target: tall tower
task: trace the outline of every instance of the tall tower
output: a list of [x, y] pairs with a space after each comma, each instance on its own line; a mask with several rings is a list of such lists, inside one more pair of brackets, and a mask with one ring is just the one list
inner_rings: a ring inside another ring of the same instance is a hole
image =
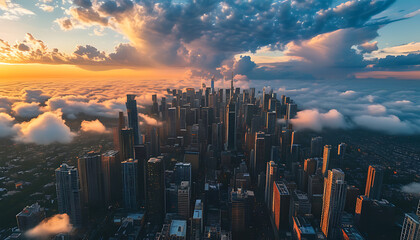
[[188, 219], [190, 216], [190, 205], [191, 197], [190, 182], [186, 181], [182, 181], [178, 189], [178, 214], [186, 219]]
[[119, 200], [121, 196], [121, 169], [118, 151], [110, 150], [101, 155], [101, 163], [103, 180], [104, 196], [106, 205], [112, 204]]
[[234, 79], [234, 75], [232, 70], [231, 86], [230, 95], [231, 93], [231, 100], [233, 98], [234, 92], [234, 83], [233, 85]]
[[127, 160], [127, 159], [135, 157], [134, 156], [134, 134], [133, 129], [129, 128], [125, 128], [120, 131], [121, 136], [120, 149], [120, 160], [123, 161]]
[[265, 189], [265, 202], [267, 206], [271, 213], [272, 206], [273, 188], [274, 181], [276, 180], [277, 172], [277, 164], [273, 161], [269, 161], [271, 162], [267, 162], [266, 180]]
[[149, 221], [153, 224], [161, 224], [164, 218], [165, 211], [164, 196], [164, 192], [165, 188], [164, 184], [164, 168], [162, 160], [159, 158], [150, 158], [147, 163], [146, 188], [147, 193], [146, 196], [146, 203]]
[[341, 224], [341, 217], [344, 210], [345, 203], [346, 197], [346, 190], [347, 186], [344, 181], [345, 173], [340, 169], [334, 169], [328, 171], [328, 177], [326, 181], [324, 190], [323, 199], [323, 206], [322, 210], [320, 227], [325, 236], [329, 239], [337, 239], [339, 235]]
[[324, 177], [327, 177], [330, 159], [331, 149], [331, 145], [325, 145], [324, 147], [323, 158], [322, 173]]
[[81, 201], [79, 189], [78, 170], [72, 166], [68, 166], [67, 164], [63, 163], [60, 167], [55, 170], [56, 178], [56, 189], [58, 206], [58, 210], [60, 214], [65, 213], [69, 215], [70, 219], [70, 223], [77, 227], [82, 227], [82, 218]]
[[101, 157], [98, 153], [91, 151], [78, 159], [78, 166], [81, 188], [82, 196], [84, 204], [94, 208], [104, 205], [102, 180]]
[[311, 140], [311, 157], [321, 157], [322, 151], [322, 141], [323, 141], [322, 137], [318, 136], [319, 137], [313, 137]]
[[378, 165], [370, 165], [368, 170], [368, 174], [365, 191], [365, 195], [370, 198], [379, 200], [381, 196], [381, 191], [383, 179], [384, 171], [383, 167], [382, 167]]
[[232, 96], [226, 109], [226, 149], [229, 150], [236, 150], [236, 136], [237, 128], [236, 130], [237, 125], [236, 122], [237, 118], [235, 98], [234, 100], [233, 96], [231, 92], [231, 96]]
[[128, 127], [132, 129], [133, 129], [134, 135], [134, 145], [137, 145], [142, 143], [141, 138], [141, 134], [140, 134], [138, 118], [137, 103], [135, 99], [136, 95], [132, 95], [128, 94], [127, 96], [127, 100], [126, 104], [128, 119]]
[[125, 209], [129, 209], [133, 210], [137, 209], [138, 195], [137, 176], [138, 178], [138, 160], [129, 159], [125, 161], [124, 160], [121, 164], [122, 168], [122, 175], [123, 199]]

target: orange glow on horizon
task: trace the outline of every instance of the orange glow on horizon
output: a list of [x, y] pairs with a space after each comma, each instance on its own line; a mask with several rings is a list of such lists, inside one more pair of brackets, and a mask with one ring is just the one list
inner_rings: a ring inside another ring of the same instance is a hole
[[420, 71], [373, 71], [369, 72], [355, 73], [356, 78], [360, 79], [367, 78], [384, 79], [389, 78], [393, 78], [407, 80], [416, 80], [420, 79]]
[[21, 79], [32, 79], [36, 80], [49, 79], [95, 79], [116, 79], [120, 78], [131, 79], [179, 79], [184, 77], [186, 73], [186, 69], [182, 68], [165, 68], [164, 71], [155, 68], [141, 69], [113, 69], [98, 71], [87, 70], [73, 65], [60, 65], [38, 64], [0, 64], [0, 81], [16, 80]]

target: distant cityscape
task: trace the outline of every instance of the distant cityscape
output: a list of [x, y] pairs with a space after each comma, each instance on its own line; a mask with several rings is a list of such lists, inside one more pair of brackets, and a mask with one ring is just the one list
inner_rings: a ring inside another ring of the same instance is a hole
[[[384, 182], [390, 167], [386, 163], [370, 162], [362, 180], [358, 175], [363, 167], [353, 158], [354, 152], [363, 151], [345, 142], [333, 145], [320, 136], [308, 136], [295, 131], [291, 121], [297, 114], [299, 107], [290, 97], [263, 90], [261, 94], [254, 88], [245, 89], [235, 88], [233, 78], [229, 89], [215, 89], [213, 78], [209, 88], [204, 83], [201, 88], [167, 89], [168, 97], [152, 96], [152, 105], [147, 109], [150, 120], [140, 125], [138, 105], [134, 94], [127, 94], [126, 113], [120, 112], [112, 130], [112, 144], [101, 143], [101, 150], [79, 151], [76, 166], [64, 161], [47, 174], [55, 176], [55, 198], [48, 199], [58, 207], [53, 212], [60, 221], [68, 220], [72, 226], [47, 237], [53, 239], [168, 240], [284, 239], [301, 240], [339, 239], [348, 240], [383, 239], [420, 240], [420, 201], [413, 206], [414, 212], [400, 213], [400, 208], [386, 198], [392, 194], [383, 194]], [[17, 227], [8, 232], [6, 240], [38, 238], [26, 233], [44, 221], [48, 221], [51, 214], [38, 202], [34, 202], [16, 215]], [[409, 155], [418, 178], [418, 155], [401, 154], [405, 158]], [[23, 183], [16, 183], [16, 189], [25, 187]], [[310, 147], [303, 147], [302, 142], [310, 142]], [[398, 216], [402, 216], [402, 221], [398, 222]]]

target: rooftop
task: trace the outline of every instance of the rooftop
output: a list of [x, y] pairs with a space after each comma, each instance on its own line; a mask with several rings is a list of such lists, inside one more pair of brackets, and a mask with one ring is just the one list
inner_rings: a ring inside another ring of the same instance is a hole
[[169, 233], [172, 237], [174, 235], [178, 237], [186, 237], [186, 233], [187, 223], [185, 220], [172, 220]]

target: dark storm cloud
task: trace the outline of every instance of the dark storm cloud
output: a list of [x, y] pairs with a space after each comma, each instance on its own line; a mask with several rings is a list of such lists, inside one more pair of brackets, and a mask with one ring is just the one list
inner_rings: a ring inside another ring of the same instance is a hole
[[391, 69], [400, 68], [413, 68], [420, 69], [420, 53], [411, 53], [406, 55], [392, 56], [388, 56], [384, 58], [378, 60], [378, 62], [375, 66], [379, 68], [387, 68]]

